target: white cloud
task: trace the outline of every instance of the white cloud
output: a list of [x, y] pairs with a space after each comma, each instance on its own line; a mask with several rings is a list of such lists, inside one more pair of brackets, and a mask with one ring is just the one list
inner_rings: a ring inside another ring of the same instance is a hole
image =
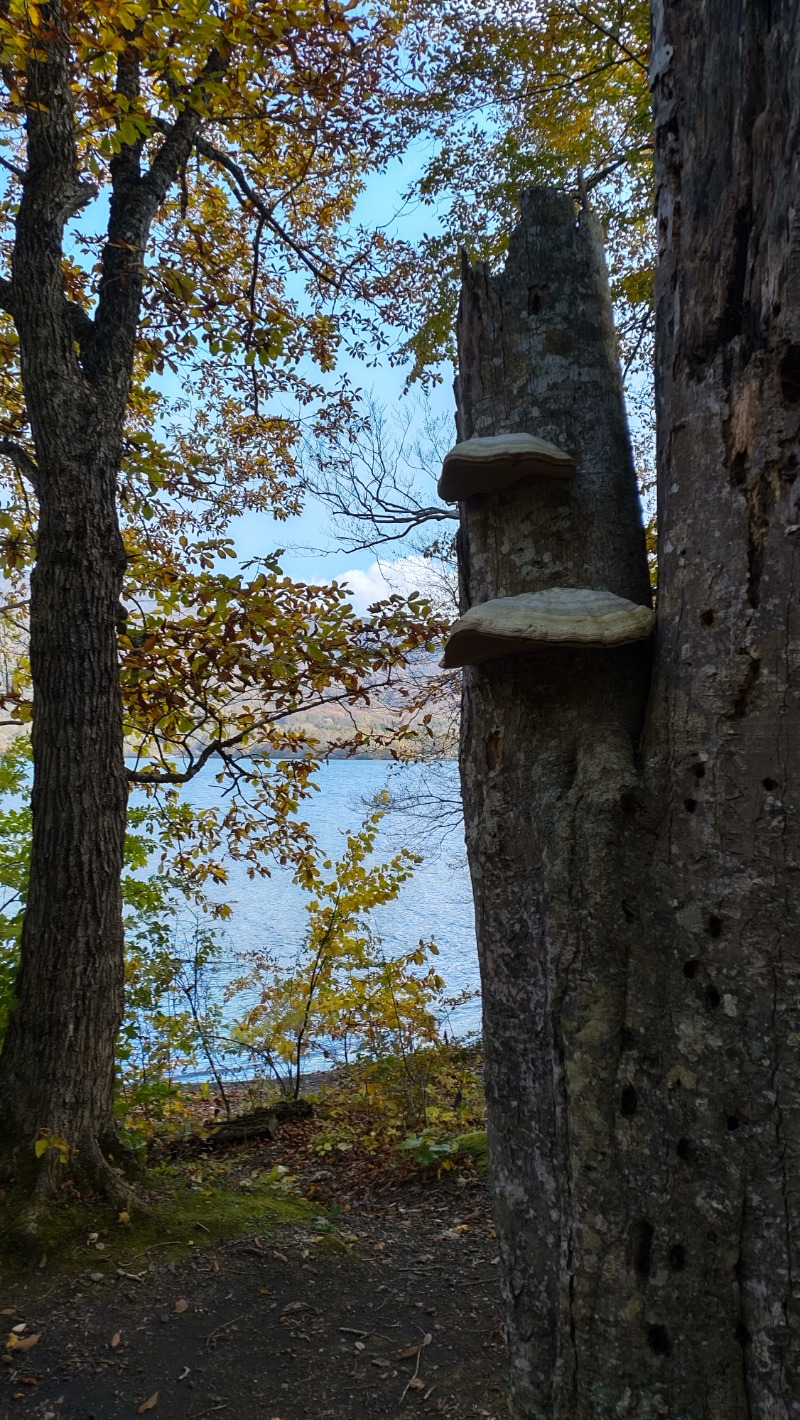
[[411, 555], [394, 561], [375, 561], [366, 570], [358, 569], [349, 570], [336, 577], [335, 581], [348, 591], [355, 612], [363, 617], [370, 605], [395, 593], [406, 595], [413, 591], [421, 593], [446, 614], [454, 612], [456, 574], [453, 566], [451, 581], [449, 568], [444, 571], [441, 563], [431, 561], [420, 556]]

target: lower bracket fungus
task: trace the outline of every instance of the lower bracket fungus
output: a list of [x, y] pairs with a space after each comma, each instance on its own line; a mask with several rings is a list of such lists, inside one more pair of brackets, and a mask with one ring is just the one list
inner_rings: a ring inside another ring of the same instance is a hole
[[652, 609], [603, 590], [583, 588], [551, 588], [544, 591], [490, 600], [469, 609], [454, 625], [447, 640], [441, 665], [445, 668], [475, 665], [503, 656], [529, 652], [548, 645], [581, 648], [619, 646], [647, 638], [655, 625], [655, 614]]

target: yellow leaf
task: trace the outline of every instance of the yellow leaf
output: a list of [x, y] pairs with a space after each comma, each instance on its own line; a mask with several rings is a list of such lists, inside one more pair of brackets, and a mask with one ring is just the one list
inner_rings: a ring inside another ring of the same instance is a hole
[[11, 1351], [26, 1352], [31, 1350], [38, 1342], [42, 1333], [37, 1333], [25, 1338], [20, 1338], [12, 1332], [7, 1339], [6, 1346], [6, 1350]]

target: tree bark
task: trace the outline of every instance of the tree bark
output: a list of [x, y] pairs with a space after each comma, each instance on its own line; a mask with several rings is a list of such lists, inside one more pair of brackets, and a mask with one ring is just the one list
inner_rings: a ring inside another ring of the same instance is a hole
[[[32, 100], [27, 113], [28, 167], [17, 223], [8, 302], [19, 333], [23, 387], [37, 456], [33, 475], [39, 506], [36, 565], [31, 582], [30, 656], [34, 698], [33, 739], [32, 855], [17, 994], [0, 1061], [0, 1139], [4, 1156], [23, 1177], [35, 1168], [34, 1142], [50, 1133], [70, 1146], [73, 1173], [114, 1186], [103, 1150], [113, 1146], [114, 1049], [122, 1013], [123, 947], [120, 883], [127, 802], [115, 623], [125, 561], [116, 512], [116, 483], [128, 386], [89, 382], [83, 365], [92, 343], [93, 323], [83, 312], [79, 334], [64, 289], [62, 257], [64, 224], [93, 194], [79, 181], [71, 94], [68, 32], [57, 2], [48, 9], [48, 30], [26, 76]], [[39, 1168], [39, 1187], [46, 1192], [58, 1175], [60, 1151], [48, 1150]]]
[[[488, 1094], [498, 1234], [501, 1242], [512, 1362], [512, 1411], [518, 1420], [797, 1420], [800, 1415], [800, 614], [798, 612], [798, 435], [800, 434], [800, 9], [706, 0], [655, 4], [654, 69], [660, 255], [658, 305], [659, 620], [648, 706], [648, 668], [640, 651], [543, 651], [466, 671], [461, 767], [484, 988]], [[563, 198], [528, 196], [505, 273], [492, 279], [481, 270], [465, 273], [458, 387], [461, 434], [492, 434], [516, 429], [551, 437], [579, 462], [575, 487], [523, 488], [463, 505], [460, 554], [464, 603], [553, 585], [601, 586], [642, 601], [644, 574], [617, 379], [597, 358], [607, 340], [606, 320], [584, 284], [575, 248], [587, 218], [571, 221]], [[606, 330], [599, 342], [580, 334], [586, 322]], [[598, 450], [609, 450], [604, 472], [591, 463]]]
[[[72, 1171], [96, 1181], [107, 1174], [101, 1154], [116, 1148], [113, 1108], [115, 1045], [123, 1011], [123, 936], [120, 885], [127, 803], [115, 621], [125, 562], [115, 509], [115, 470], [97, 466], [96, 455], [65, 447], [57, 467], [41, 469], [37, 564], [31, 586], [31, 666], [34, 691], [33, 753], [34, 767], [32, 856], [16, 1007], [10, 1021], [1, 1061], [5, 1142], [27, 1148], [46, 1132], [65, 1140], [73, 1152]], [[56, 1150], [45, 1159], [45, 1177], [60, 1167]], [[25, 1157], [16, 1158], [24, 1174]]]
[[[144, 139], [123, 143], [111, 161], [108, 238], [102, 253], [95, 316], [66, 299], [63, 265], [64, 225], [95, 193], [80, 180], [71, 85], [70, 15], [60, 0], [48, 0], [45, 23], [29, 62], [26, 77], [27, 164], [14, 241], [11, 281], [0, 282], [0, 300], [18, 329], [23, 390], [36, 453], [30, 469], [39, 505], [36, 564], [31, 585], [30, 657], [33, 688], [32, 854], [16, 999], [0, 1058], [0, 1158], [23, 1177], [36, 1167], [35, 1143], [50, 1135], [69, 1147], [72, 1174], [124, 1197], [109, 1157], [119, 1152], [113, 1112], [115, 1046], [122, 1018], [124, 969], [121, 888], [128, 785], [125, 767], [117, 645], [118, 610], [126, 559], [117, 516], [117, 483], [143, 288], [143, 258], [154, 218], [190, 152], [203, 120], [189, 94], [143, 172]], [[139, 54], [133, 46], [116, 55], [116, 89], [130, 103], [140, 91]], [[46, 1194], [61, 1175], [62, 1146], [45, 1151], [38, 1169], [37, 1189]], [[197, 87], [222, 79], [228, 61], [212, 48], [198, 72]]]

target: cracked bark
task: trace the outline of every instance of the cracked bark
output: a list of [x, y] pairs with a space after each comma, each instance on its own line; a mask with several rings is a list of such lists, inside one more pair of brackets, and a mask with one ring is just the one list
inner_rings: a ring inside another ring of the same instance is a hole
[[[542, 651], [466, 671], [461, 766], [484, 988], [490, 1135], [511, 1344], [513, 1412], [517, 1420], [652, 1420], [796, 1420], [800, 1416], [798, 1206], [800, 1170], [800, 936], [798, 914], [800, 742], [800, 616], [798, 612], [800, 259], [800, 10], [707, 0], [690, 8], [663, 0], [653, 8], [658, 218], [659, 617], [651, 684], [643, 652]], [[616, 374], [609, 370], [607, 308], [586, 276], [592, 232], [554, 195], [530, 195], [503, 274], [466, 271], [460, 319], [460, 436], [524, 429], [551, 439], [578, 457], [575, 487], [526, 486], [461, 506], [463, 603], [555, 585], [597, 585], [643, 601], [643, 561]]]
[[[125, 558], [115, 502], [142, 289], [142, 259], [153, 220], [189, 151], [203, 120], [189, 103], [178, 112], [148, 170], [142, 171], [142, 143], [123, 146], [112, 163], [109, 220], [94, 319], [66, 299], [62, 258], [65, 223], [93, 193], [80, 179], [70, 76], [69, 8], [50, 0], [47, 27], [28, 66], [26, 120], [27, 164], [14, 239], [11, 280], [0, 280], [0, 301], [13, 317], [19, 334], [22, 382], [36, 459], [16, 450], [35, 486], [39, 507], [36, 566], [31, 579], [30, 657], [34, 696], [32, 736], [34, 765], [32, 855], [15, 1005], [0, 1055], [0, 1154], [5, 1172], [35, 1173], [38, 1192], [47, 1193], [60, 1182], [56, 1150], [36, 1164], [33, 1143], [46, 1131], [66, 1140], [72, 1150], [71, 1173], [121, 1199], [128, 1196], [108, 1158], [120, 1154], [113, 1110], [114, 1058], [123, 1005], [123, 932], [120, 882], [128, 795], [117, 650], [117, 622]], [[139, 84], [134, 55], [118, 55], [119, 88], [130, 96]], [[220, 78], [225, 63], [212, 51], [197, 80]]]

